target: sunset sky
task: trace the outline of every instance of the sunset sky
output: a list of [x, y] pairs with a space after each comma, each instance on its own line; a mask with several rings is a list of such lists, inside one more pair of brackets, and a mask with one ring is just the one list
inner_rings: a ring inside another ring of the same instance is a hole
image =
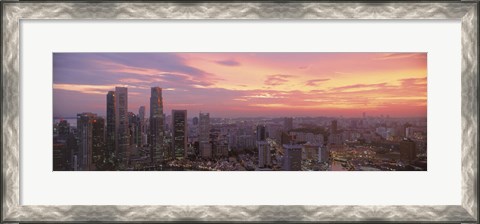
[[198, 112], [209, 112], [212, 117], [253, 117], [312, 116], [329, 116], [360, 117], [364, 111], [371, 116], [388, 115], [392, 117], [426, 117], [427, 109], [427, 53], [421, 53], [53, 53], [53, 117], [72, 117], [81, 112], [92, 112], [102, 116], [106, 115], [106, 94], [116, 86], [128, 87], [128, 110], [137, 114], [140, 106], [146, 106], [147, 116], [149, 109], [150, 87], [157, 86], [163, 88], [164, 111], [168, 116], [172, 109], [188, 109], [189, 117], [198, 116]]

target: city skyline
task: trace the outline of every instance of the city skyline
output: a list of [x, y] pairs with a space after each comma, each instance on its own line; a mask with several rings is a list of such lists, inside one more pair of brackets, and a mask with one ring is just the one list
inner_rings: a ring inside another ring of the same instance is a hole
[[[54, 53], [53, 113], [53, 170], [60, 171], [298, 171], [427, 171], [426, 54], [419, 53], [154, 53]], [[55, 119], [64, 113], [66, 119]], [[76, 121], [70, 121], [75, 113]]]
[[128, 109], [135, 112], [143, 105], [146, 112], [150, 111], [148, 98], [151, 87], [157, 86], [163, 89], [164, 112], [168, 113], [173, 110], [184, 110], [198, 112], [208, 112], [211, 117], [237, 117], [330, 116], [361, 117], [364, 112], [369, 116], [412, 117], [426, 117], [426, 61], [426, 53], [54, 53], [54, 81], [53, 85], [54, 117], [74, 117], [77, 113], [90, 112], [105, 116], [106, 94], [119, 86], [128, 87]]

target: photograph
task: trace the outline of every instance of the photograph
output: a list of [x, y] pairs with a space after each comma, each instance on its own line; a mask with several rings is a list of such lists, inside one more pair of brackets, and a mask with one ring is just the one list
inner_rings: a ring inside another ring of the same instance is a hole
[[458, 0], [432, 2], [419, 0], [378, 2], [364, 1], [335, 2], [331, 1], [223, 1], [219, 2], [141, 1], [24, 2], [0, 0], [2, 19], [2, 172], [2, 223], [173, 223], [180, 222], [203, 223], [286, 223], [477, 223], [480, 212], [478, 204], [479, 124], [479, 2]]
[[79, 52], [54, 52], [53, 56], [53, 167], [53, 171], [427, 171], [427, 52], [169, 52], [118, 52], [83, 53]]

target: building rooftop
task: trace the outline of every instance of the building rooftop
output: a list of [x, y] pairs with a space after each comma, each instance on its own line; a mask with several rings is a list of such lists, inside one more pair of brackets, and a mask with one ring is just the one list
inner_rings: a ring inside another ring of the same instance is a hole
[[288, 149], [302, 149], [302, 145], [294, 144], [285, 144], [284, 143], [283, 148]]

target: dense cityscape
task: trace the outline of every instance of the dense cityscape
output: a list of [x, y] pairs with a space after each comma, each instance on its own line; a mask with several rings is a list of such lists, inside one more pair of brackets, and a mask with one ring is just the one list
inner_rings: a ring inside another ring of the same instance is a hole
[[150, 112], [147, 118], [145, 105], [135, 109], [136, 113], [130, 111], [128, 104], [128, 87], [116, 87], [104, 94], [106, 98], [105, 117], [89, 112], [79, 112], [76, 117], [54, 117], [53, 128], [53, 171], [187, 171], [191, 170], [206, 171], [421, 171], [427, 170], [427, 121], [425, 117], [391, 117], [387, 114], [376, 116], [371, 116], [364, 112], [355, 117], [308, 116], [296, 117], [243, 117], [231, 118], [211, 117], [208, 111], [188, 111], [182, 108], [164, 111], [164, 101], [161, 87], [151, 87], [149, 106]]

